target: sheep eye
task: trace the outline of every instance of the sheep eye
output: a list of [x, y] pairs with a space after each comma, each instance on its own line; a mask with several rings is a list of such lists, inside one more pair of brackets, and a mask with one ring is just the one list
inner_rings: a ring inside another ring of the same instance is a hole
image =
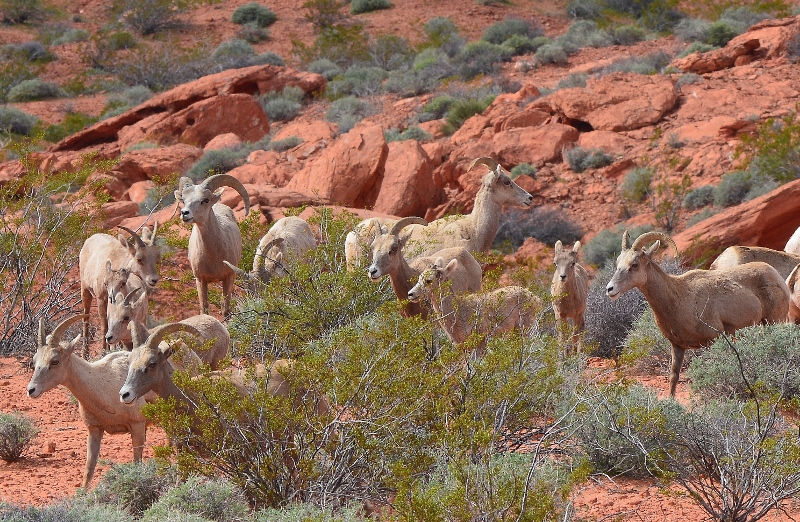
[[631, 269], [637, 269], [639, 267], [639, 263], [632, 263], [630, 266]]
[[206, 204], [210, 201], [208, 200], [210, 199], [207, 198], [203, 199], [201, 203], [204, 204]]
[[61, 362], [58, 360], [54, 360], [51, 362], [51, 366], [56, 366]]
[[130, 317], [129, 316], [125, 316], [123, 319], [123, 321], [130, 321]]
[[510, 186], [511, 182], [510, 180], [504, 180], [504, 185], [509, 186]]
[[154, 369], [156, 366], [156, 362], [153, 361], [153, 362], [148, 363], [147, 368], [150, 369]]
[[395, 253], [397, 250], [397, 246], [392, 246], [390, 250], [391, 253]]

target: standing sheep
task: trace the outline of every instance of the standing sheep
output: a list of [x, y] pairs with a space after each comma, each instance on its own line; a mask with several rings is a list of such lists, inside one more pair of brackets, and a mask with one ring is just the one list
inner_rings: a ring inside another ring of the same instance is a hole
[[553, 300], [552, 304], [559, 332], [559, 338], [563, 343], [563, 328], [570, 319], [572, 323], [572, 341], [579, 352], [580, 349], [580, 335], [585, 329], [585, 313], [587, 302], [589, 284], [587, 271], [577, 262], [578, 253], [581, 246], [580, 240], [576, 242], [572, 250], [565, 250], [560, 240], [555, 243], [554, 263], [556, 268], [551, 284], [550, 291]]
[[119, 281], [126, 281], [129, 273], [136, 273], [150, 287], [154, 287], [159, 280], [158, 267], [160, 256], [159, 248], [155, 242], [158, 224], [155, 222], [152, 233], [148, 227], [143, 227], [141, 238], [137, 233], [126, 227], [117, 227], [131, 235], [128, 239], [121, 235], [116, 238], [108, 234], [99, 233], [91, 236], [84, 242], [79, 255], [79, 265], [82, 307], [85, 318], [83, 323], [84, 357], [88, 358], [88, 316], [94, 298], [98, 300], [98, 313], [103, 341], [103, 352], [108, 348], [105, 338], [107, 331], [107, 305], [109, 298], [109, 283], [113, 285], [112, 294], [121, 291]]
[[783, 278], [787, 278], [796, 265], [800, 262], [800, 255], [771, 249], [763, 247], [749, 246], [732, 246], [725, 249], [710, 265], [710, 269], [715, 270], [724, 269], [743, 264], [758, 261], [764, 262], [774, 267]]
[[250, 210], [249, 196], [245, 188], [239, 180], [228, 174], [217, 174], [209, 177], [199, 185], [195, 185], [189, 177], [181, 177], [175, 195], [178, 202], [183, 205], [180, 214], [183, 223], [193, 223], [188, 248], [188, 257], [196, 282], [200, 305], [201, 313], [207, 314], [209, 309], [208, 286], [210, 282], [221, 281], [223, 289], [222, 315], [226, 318], [230, 315], [230, 302], [236, 273], [223, 261], [228, 261], [232, 266], [237, 266], [241, 258], [242, 248], [242, 239], [238, 224], [232, 209], [219, 201], [226, 185], [238, 191], [244, 202], [246, 216]]
[[[195, 352], [201, 362], [209, 365], [212, 370], [217, 370], [221, 361], [228, 355], [230, 344], [230, 335], [224, 324], [214, 317], [206, 314], [192, 316], [172, 324], [183, 325], [188, 328], [184, 331], [189, 331], [198, 337], [204, 344], [210, 342], [210, 346]], [[125, 326], [129, 329], [134, 349], [141, 347], [156, 330], [148, 330], [144, 321], [132, 320]], [[162, 350], [167, 348], [166, 344], [158, 348]]]
[[691, 270], [676, 276], [668, 274], [651, 258], [663, 241], [677, 249], [673, 240], [664, 233], [650, 232], [641, 235], [631, 244], [627, 230], [622, 237], [622, 251], [616, 262], [616, 270], [606, 288], [607, 295], [613, 300], [632, 288], [638, 288], [644, 295], [654, 313], [656, 324], [672, 346], [672, 355], [670, 381], [670, 395], [674, 397], [686, 349], [699, 349], [709, 344], [722, 332], [731, 334], [737, 329], [757, 324], [785, 322], [788, 314], [790, 297], [786, 282], [773, 267], [763, 262], [755, 262], [720, 270]]
[[110, 291], [107, 312], [107, 332], [105, 336], [105, 341], [109, 346], [121, 342], [129, 352], [133, 347], [132, 339], [127, 326], [130, 321], [146, 322], [148, 314], [148, 293], [140, 279], [134, 275], [124, 289], [125, 293], [121, 292], [114, 293]]
[[398, 221], [391, 218], [377, 217], [379, 218], [370, 218], [363, 220], [354, 227], [354, 229], [347, 234], [344, 243], [346, 266], [348, 271], [352, 271], [361, 267], [364, 261], [371, 261], [371, 246], [373, 241], [378, 234], [387, 232]]

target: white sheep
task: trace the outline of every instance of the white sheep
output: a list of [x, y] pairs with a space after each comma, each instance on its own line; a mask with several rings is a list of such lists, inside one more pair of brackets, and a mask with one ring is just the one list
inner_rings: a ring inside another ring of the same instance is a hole
[[796, 265], [800, 262], [800, 255], [771, 249], [763, 247], [749, 246], [732, 246], [725, 249], [710, 265], [710, 269], [714, 270], [725, 269], [735, 266], [757, 261], [764, 262], [774, 267], [783, 278], [787, 278]]
[[[378, 232], [372, 243], [372, 262], [367, 271], [371, 280], [377, 282], [384, 276], [388, 275], [397, 298], [401, 301], [408, 300], [408, 292], [416, 281], [422, 271], [436, 260], [434, 256], [418, 257], [409, 264], [401, 252], [409, 237], [401, 235], [405, 228], [412, 224], [427, 225], [424, 219], [416, 217], [408, 217], [397, 221], [389, 230]], [[482, 272], [481, 266], [467, 250], [462, 247], [454, 247], [439, 251], [436, 255], [448, 262], [453, 259], [459, 259], [458, 267], [450, 274], [451, 291], [458, 295], [467, 291], [474, 292], [480, 288]], [[409, 302], [401, 309], [401, 314], [407, 317], [418, 315], [427, 316], [427, 312], [420, 302]]]
[[[354, 229], [347, 234], [344, 243], [346, 266], [348, 271], [352, 271], [361, 267], [364, 262], [371, 262], [371, 246], [373, 241], [378, 234], [387, 232], [398, 220], [391, 218], [377, 217], [363, 220], [354, 227]], [[410, 231], [405, 230], [403, 236], [409, 235]]]
[[129, 352], [133, 347], [131, 335], [127, 326], [129, 322], [133, 320], [145, 323], [148, 315], [148, 295], [147, 290], [140, 278], [133, 274], [128, 280], [123, 290], [115, 293], [109, 289], [109, 300], [107, 310], [107, 332], [105, 336], [106, 343], [110, 346], [121, 342]]
[[98, 457], [103, 434], [130, 433], [133, 447], [133, 458], [136, 463], [141, 461], [145, 441], [147, 420], [139, 409], [147, 401], [155, 400], [154, 394], [143, 394], [134, 401], [123, 404], [117, 398], [117, 394], [127, 377], [131, 352], [123, 351], [110, 353], [98, 361], [88, 362], [73, 352], [80, 342], [81, 334], [68, 343], [60, 339], [71, 324], [84, 318], [79, 314], [67, 319], [59, 324], [50, 336], [45, 336], [44, 320], [40, 319], [38, 337], [39, 346], [33, 360], [34, 372], [27, 387], [29, 397], [36, 398], [60, 384], [66, 387], [78, 401], [79, 413], [88, 431], [86, 464], [81, 485], [86, 489], [92, 480]]
[[789, 321], [800, 325], [800, 269], [800, 264], [797, 264], [786, 279], [786, 283], [790, 291], [790, 296], [791, 294], [788, 316]]
[[121, 290], [130, 273], [135, 273], [150, 287], [154, 287], [159, 280], [158, 269], [160, 258], [160, 251], [155, 241], [158, 224], [155, 222], [152, 233], [148, 227], [143, 227], [141, 238], [137, 233], [126, 227], [118, 227], [130, 235], [129, 240], [121, 235], [117, 237], [101, 233], [95, 234], [86, 239], [79, 253], [79, 267], [83, 313], [86, 317], [83, 322], [84, 358], [88, 358], [88, 316], [94, 299], [98, 300], [98, 313], [104, 352], [108, 346], [105, 340], [107, 332], [107, 305], [109, 298], [109, 285], [113, 295]]
[[[199, 357], [200, 362], [209, 365], [212, 370], [217, 370], [221, 361], [228, 355], [230, 344], [230, 335], [224, 324], [214, 317], [206, 314], [199, 314], [171, 324], [184, 325], [203, 342], [203, 349], [193, 350], [194, 355]], [[130, 320], [126, 325], [130, 332], [133, 349], [142, 346], [153, 334], [156, 330], [148, 330], [144, 321]], [[165, 344], [161, 349], [167, 349]], [[190, 352], [189, 356], [194, 357]], [[208, 342], [209, 346], [205, 347]]]
[[587, 304], [589, 281], [587, 272], [577, 261], [578, 253], [581, 246], [580, 240], [576, 242], [571, 250], [564, 249], [560, 239], [555, 245], [554, 264], [556, 268], [551, 284], [550, 291], [553, 300], [552, 304], [559, 332], [559, 337], [563, 342], [563, 331], [565, 323], [572, 322], [572, 341], [575, 345], [576, 350], [580, 350], [580, 335], [585, 329], [585, 312]]
[[785, 322], [788, 314], [790, 295], [785, 281], [773, 267], [763, 262], [755, 262], [720, 270], [691, 270], [679, 275], [669, 275], [651, 258], [663, 241], [677, 249], [673, 240], [664, 233], [650, 232], [641, 235], [631, 244], [627, 230], [622, 237], [622, 251], [616, 262], [616, 270], [606, 288], [607, 295], [613, 300], [632, 288], [641, 290], [653, 311], [657, 325], [672, 346], [672, 355], [670, 381], [670, 395], [674, 397], [685, 350], [702, 348], [711, 342], [722, 332], [729, 334], [740, 328], [757, 324]]
[[471, 163], [468, 170], [479, 164], [489, 167], [489, 172], [483, 177], [481, 186], [476, 195], [472, 213], [465, 216], [451, 216], [435, 220], [426, 227], [418, 226], [411, 227], [410, 233], [411, 237], [406, 251], [411, 258], [433, 254], [444, 248], [462, 246], [472, 253], [489, 251], [499, 228], [502, 210], [505, 205], [519, 205], [528, 207], [532, 204], [533, 196], [516, 184], [495, 160], [487, 157], [479, 157]]
[[798, 227], [787, 242], [784, 248], [784, 252], [795, 254], [800, 254], [800, 227]]
[[[440, 257], [420, 274], [417, 283], [408, 293], [410, 301], [417, 301], [425, 295], [429, 296], [434, 309], [439, 316], [440, 324], [454, 344], [463, 344], [473, 332], [488, 336], [517, 329], [523, 332], [533, 324], [542, 305], [540, 299], [527, 289], [519, 286], [506, 286], [487, 293], [456, 295], [441, 286], [458, 266], [458, 260], [454, 259], [446, 263], [444, 259]], [[480, 342], [476, 352], [479, 356], [483, 354], [486, 337]]]
[[201, 313], [209, 313], [208, 286], [210, 282], [221, 281], [223, 289], [222, 315], [226, 318], [230, 315], [230, 302], [236, 273], [223, 261], [228, 261], [232, 266], [237, 266], [241, 258], [242, 248], [242, 239], [238, 224], [232, 210], [220, 201], [225, 186], [230, 186], [239, 192], [244, 201], [246, 216], [250, 210], [249, 196], [245, 188], [239, 180], [227, 174], [217, 174], [209, 177], [199, 185], [195, 185], [189, 177], [181, 177], [175, 195], [176, 199], [183, 205], [180, 214], [183, 223], [193, 223], [188, 248], [188, 257], [196, 282], [199, 298]]
[[252, 270], [248, 273], [226, 261], [222, 261], [251, 286], [257, 283], [267, 284], [273, 275], [282, 276], [287, 275], [284, 265], [285, 262], [301, 258], [305, 252], [317, 247], [316, 239], [310, 227], [306, 221], [298, 217], [291, 216], [279, 219], [261, 239], [254, 255]]

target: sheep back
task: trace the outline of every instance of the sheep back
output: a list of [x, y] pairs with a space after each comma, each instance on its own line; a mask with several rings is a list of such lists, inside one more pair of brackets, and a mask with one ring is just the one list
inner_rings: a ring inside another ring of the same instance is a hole
[[730, 246], [722, 252], [711, 264], [710, 269], [715, 270], [725, 269], [735, 266], [758, 261], [767, 263], [776, 269], [783, 279], [787, 278], [796, 265], [800, 263], [800, 255], [771, 249], [763, 247], [741, 246]]

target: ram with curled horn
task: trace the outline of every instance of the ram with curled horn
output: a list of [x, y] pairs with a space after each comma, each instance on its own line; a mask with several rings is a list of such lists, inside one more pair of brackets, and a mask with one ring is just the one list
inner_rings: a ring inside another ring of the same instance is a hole
[[659, 329], [672, 345], [672, 357], [670, 375], [670, 395], [674, 396], [678, 382], [680, 370], [686, 349], [698, 349], [708, 345], [721, 333], [731, 334], [738, 329], [751, 325], [783, 322], [787, 321], [790, 299], [789, 290], [783, 278], [772, 266], [762, 262], [755, 262], [720, 270], [691, 270], [679, 275], [672, 275], [665, 272], [653, 258], [661, 243], [676, 245], [668, 235], [657, 232], [649, 232], [640, 236], [631, 244], [627, 230], [622, 238], [622, 251], [616, 261], [616, 270], [606, 288], [606, 294], [613, 300], [632, 288], [638, 288], [644, 295], [653, 311]]
[[153, 288], [159, 281], [158, 267], [160, 260], [160, 250], [155, 240], [159, 223], [155, 222], [152, 233], [148, 227], [142, 227], [141, 236], [129, 228], [122, 226], [116, 227], [130, 235], [126, 238], [122, 233], [116, 237], [103, 233], [94, 234], [85, 240], [79, 255], [79, 266], [81, 290], [82, 311], [87, 318], [83, 321], [84, 358], [88, 357], [88, 344], [89, 340], [88, 317], [94, 299], [97, 299], [97, 306], [104, 352], [109, 348], [104, 337], [108, 334], [108, 306], [109, 296], [114, 296], [120, 292], [125, 292], [129, 274], [137, 274], [146, 285], [146, 289]]
[[86, 462], [81, 487], [88, 488], [95, 470], [103, 434], [131, 433], [134, 462], [141, 462], [145, 442], [146, 426], [149, 422], [140, 411], [146, 400], [155, 400], [155, 394], [147, 394], [127, 404], [120, 403], [116, 394], [127, 378], [130, 352], [124, 351], [113, 352], [94, 362], [88, 362], [73, 352], [81, 339], [80, 334], [71, 341], [61, 341], [70, 325], [84, 317], [79, 315], [68, 318], [59, 324], [50, 336], [46, 336], [44, 322], [40, 320], [38, 336], [39, 346], [33, 359], [34, 371], [27, 388], [28, 396], [35, 399], [60, 384], [67, 388], [77, 400], [79, 414], [88, 431]]
[[225, 261], [225, 262], [236, 274], [244, 279], [246, 285], [252, 289], [257, 284], [267, 284], [273, 276], [282, 276], [287, 275], [286, 267], [301, 257], [308, 251], [317, 247], [316, 238], [307, 222], [299, 217], [290, 216], [279, 219], [261, 239], [256, 250], [251, 271], [247, 272]]
[[208, 293], [208, 283], [221, 281], [223, 289], [222, 314], [227, 318], [230, 312], [230, 302], [236, 273], [225, 261], [234, 266], [238, 266], [242, 253], [242, 237], [233, 210], [220, 201], [225, 186], [233, 188], [243, 197], [245, 216], [249, 213], [250, 205], [248, 192], [239, 180], [229, 174], [216, 174], [197, 185], [188, 177], [181, 177], [174, 195], [181, 206], [180, 217], [183, 222], [193, 224], [188, 247], [188, 257], [196, 282], [199, 298], [201, 313], [208, 313], [209, 308]]
[[469, 215], [444, 217], [429, 223], [428, 227], [412, 226], [410, 232], [411, 239], [406, 249], [408, 257], [412, 258], [431, 255], [445, 248], [456, 247], [463, 247], [471, 253], [489, 251], [499, 228], [503, 207], [507, 205], [530, 207], [534, 197], [514, 182], [496, 161], [488, 157], [481, 157], [472, 161], [468, 170], [480, 165], [487, 167], [490, 171], [483, 177], [475, 198], [473, 209]]

